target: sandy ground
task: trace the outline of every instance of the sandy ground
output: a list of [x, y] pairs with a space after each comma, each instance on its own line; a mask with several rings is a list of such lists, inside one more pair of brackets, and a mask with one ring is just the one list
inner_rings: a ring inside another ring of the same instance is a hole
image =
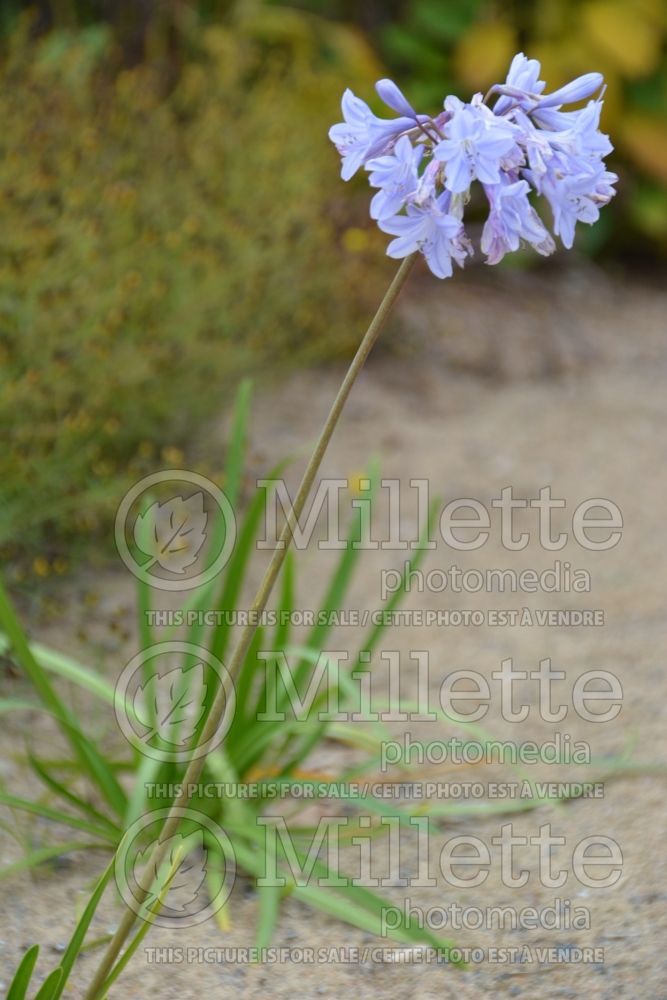
[[[373, 453], [381, 458], [383, 476], [400, 478], [407, 498], [402, 521], [408, 538], [416, 527], [408, 479], [428, 479], [433, 497], [478, 499], [493, 511], [490, 538], [477, 551], [459, 552], [440, 542], [424, 564], [428, 570], [548, 569], [558, 560], [590, 574], [590, 592], [411, 592], [406, 610], [482, 611], [486, 623], [475, 626], [405, 624], [390, 631], [382, 644], [407, 660], [411, 651], [428, 649], [433, 700], [448, 673], [474, 669], [491, 683], [490, 707], [482, 725], [498, 740], [545, 743], [557, 732], [588, 743], [595, 758], [622, 754], [632, 742], [636, 762], [665, 762], [667, 561], [664, 519], [667, 346], [664, 335], [665, 293], [585, 270], [542, 277], [479, 275], [438, 287], [417, 277], [401, 307], [401, 319], [362, 377], [324, 466], [327, 475], [349, 477], [362, 472]], [[464, 929], [449, 934], [461, 946], [484, 948], [484, 960], [463, 971], [414, 959], [408, 964], [371, 961], [362, 949], [394, 946], [287, 901], [274, 944], [290, 948], [361, 948], [361, 961], [262, 965], [209, 962], [152, 962], [140, 950], [112, 997], [288, 996], [433, 997], [542, 997], [667, 998], [667, 867], [663, 861], [667, 819], [664, 775], [638, 773], [604, 781], [601, 797], [543, 806], [533, 812], [449, 817], [435, 825], [429, 847], [436, 886], [384, 889], [395, 904], [405, 897], [431, 913], [457, 902], [463, 908], [550, 906], [557, 897], [589, 912], [589, 929]], [[53, 967], [101, 863], [97, 856], [78, 856], [72, 863], [4, 883], [1, 976], [5, 983], [21, 952], [35, 940], [47, 944], [39, 971]], [[82, 574], [56, 621], [36, 620], [32, 631], [43, 641], [95, 661], [112, 679], [133, 652], [131, 583], [122, 569], [95, 577]], [[315, 434], [337, 386], [338, 370], [299, 373], [259, 394], [253, 416], [250, 478], [261, 475], [276, 458], [298, 450]], [[564, 841], [554, 852], [554, 866], [568, 875], [558, 889], [542, 884], [536, 847], [517, 849], [517, 866], [529, 873], [523, 889], [503, 884], [497, 847], [485, 883], [475, 888], [455, 888], [438, 873], [439, 848], [454, 836], [477, 836], [488, 846], [508, 822], [516, 835], [536, 836], [546, 823]], [[537, 512], [528, 510], [516, 523], [531, 536], [527, 549], [511, 552], [501, 546], [498, 515], [489, 504], [510, 484], [515, 497], [533, 499], [544, 485], [565, 502], [553, 525], [570, 536], [564, 549], [546, 552], [537, 542]], [[558, 725], [540, 719], [534, 680], [516, 688], [530, 715], [521, 725], [501, 718], [498, 683], [490, 675], [510, 656], [516, 669], [535, 670], [546, 656], [565, 676], [553, 688], [568, 714]], [[150, 948], [241, 947], [251, 945], [258, 905], [255, 893], [242, 881], [233, 894], [233, 927], [224, 937], [212, 921], [186, 931], [154, 929], [145, 944]], [[606, 497], [621, 509], [625, 526], [620, 543], [609, 551], [587, 551], [574, 539], [571, 517], [582, 500]], [[576, 679], [589, 670], [609, 670], [624, 689], [620, 714], [610, 723], [589, 722], [575, 713], [570, 696]], [[623, 851], [619, 877], [611, 888], [587, 888], [572, 869], [573, 852], [584, 837], [611, 837]], [[406, 553], [380, 550], [365, 554], [348, 606], [362, 610], [380, 607], [381, 571], [402, 566]], [[489, 610], [598, 610], [605, 623], [596, 627], [521, 623], [496, 628], [487, 622]], [[26, 731], [38, 735], [38, 715], [4, 718], [4, 778], [16, 792], [35, 790], [18, 760]], [[300, 605], [312, 607], [323, 588], [333, 557], [312, 547], [299, 555]], [[517, 781], [502, 767], [457, 768], [431, 764], [423, 776], [441, 783]], [[394, 735], [440, 741], [460, 731], [436, 723], [394, 723]], [[79, 997], [96, 961], [93, 953], [82, 958], [67, 996]], [[531, 778], [579, 780], [581, 773], [543, 764], [528, 770]], [[110, 896], [93, 924], [98, 935], [115, 925], [120, 909]], [[328, 644], [330, 649], [347, 649], [360, 639], [358, 630], [340, 628]], [[415, 874], [415, 837], [406, 841], [402, 872]], [[333, 768], [340, 750], [324, 747], [312, 766]], [[514, 949], [515, 962], [488, 961], [493, 947]], [[90, 724], [104, 738], [112, 723], [95, 715]], [[11, 676], [3, 684], [4, 693], [21, 693], [21, 683]], [[587, 963], [573, 961], [582, 948], [599, 949]], [[535, 951], [558, 946], [560, 962]], [[18, 856], [6, 836], [3, 862]], [[414, 670], [405, 687], [415, 692]]]

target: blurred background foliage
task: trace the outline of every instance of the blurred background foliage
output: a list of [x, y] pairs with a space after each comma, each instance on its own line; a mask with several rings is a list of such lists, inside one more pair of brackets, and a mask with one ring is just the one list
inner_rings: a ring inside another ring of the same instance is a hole
[[341, 194], [337, 164], [323, 125], [336, 117], [342, 72], [365, 92], [378, 74], [377, 62], [356, 34], [293, 16], [275, 24], [249, 19], [205, 27], [193, 40], [196, 49], [169, 83], [151, 60], [123, 66], [104, 26], [49, 32], [33, 39], [31, 19], [23, 19], [7, 39], [0, 97], [0, 194], [4, 208], [0, 260], [0, 424], [5, 442], [0, 452], [0, 538], [34, 545], [34, 570], [42, 575], [61, 568], [72, 539], [106, 527], [125, 487], [154, 467], [181, 467], [185, 444], [196, 447], [203, 420], [220, 414], [240, 373], [349, 353], [384, 286], [383, 269], [369, 265], [382, 257], [354, 238], [350, 204]]
[[288, 5], [262, 0], [1, 0], [0, 5], [0, 192], [4, 213], [0, 257], [0, 424], [11, 431], [0, 456], [0, 544], [34, 552], [33, 571], [41, 575], [64, 569], [72, 540], [106, 527], [125, 485], [158, 466], [179, 465], [205, 419], [217, 415], [240, 372], [348, 354], [390, 271], [382, 253], [384, 238], [368, 225], [364, 181], [346, 187], [337, 181], [338, 163], [326, 135], [347, 84], [369, 100], [375, 78], [390, 72], [422, 110], [437, 110], [446, 92], [467, 95], [503, 78], [511, 57], [519, 48], [540, 59], [550, 90], [581, 72], [600, 69], [608, 80], [603, 124], [617, 146], [613, 166], [621, 174], [620, 195], [582, 242], [588, 252], [645, 261], [667, 250], [667, 0], [388, 0], [306, 0]]

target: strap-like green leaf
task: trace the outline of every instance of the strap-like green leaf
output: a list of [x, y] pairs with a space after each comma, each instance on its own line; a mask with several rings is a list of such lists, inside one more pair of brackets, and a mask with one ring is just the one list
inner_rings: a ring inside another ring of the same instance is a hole
[[63, 971], [60, 966], [51, 972], [47, 977], [33, 1000], [55, 1000], [63, 975]]
[[62, 976], [52, 995], [52, 1000], [58, 1000], [61, 996], [74, 963], [82, 948], [87, 931], [108, 882], [114, 870], [114, 858], [108, 866], [100, 878], [92, 895], [77, 925], [63, 956], [60, 967]]
[[6, 1000], [25, 1000], [27, 991], [34, 968], [36, 964], [39, 952], [39, 945], [32, 945], [25, 953], [17, 969], [9, 989]]

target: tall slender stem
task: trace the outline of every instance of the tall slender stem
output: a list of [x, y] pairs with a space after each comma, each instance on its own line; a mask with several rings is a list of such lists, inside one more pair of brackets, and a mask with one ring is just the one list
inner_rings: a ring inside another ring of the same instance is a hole
[[[245, 658], [291, 543], [294, 530], [302, 513], [324, 456], [350, 392], [383, 327], [416, 259], [415, 253], [403, 260], [364, 336], [341, 384], [304, 474], [297, 494], [251, 608], [247, 625], [243, 629], [228, 668], [232, 679], [236, 676]], [[192, 789], [198, 781], [205, 763], [205, 756], [190, 761], [181, 784], [181, 791], [174, 801], [148, 862], [148, 870], [158, 871], [165, 858], [169, 840], [175, 833], [181, 820], [180, 811], [189, 804]], [[136, 920], [136, 913], [128, 907], [110, 943], [85, 996], [85, 1000], [98, 1000], [102, 988]], [[226, 707], [226, 695], [222, 686], [216, 696], [201, 735], [202, 744], [214, 736]], [[148, 893], [141, 889], [138, 894], [139, 905], [143, 902]]]

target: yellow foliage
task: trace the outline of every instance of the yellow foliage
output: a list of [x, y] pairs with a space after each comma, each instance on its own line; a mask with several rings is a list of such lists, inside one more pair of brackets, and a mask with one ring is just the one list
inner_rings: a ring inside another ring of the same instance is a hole
[[581, 21], [587, 36], [595, 47], [622, 73], [630, 77], [638, 77], [650, 74], [656, 67], [661, 53], [661, 37], [654, 24], [650, 12], [640, 6], [634, 6], [624, 0], [593, 0], [581, 7]]
[[624, 104], [623, 95], [623, 80], [614, 66], [604, 57], [591, 55], [590, 44], [581, 36], [575, 36], [566, 42], [558, 41], [541, 42], [530, 46], [529, 54], [540, 61], [542, 66], [541, 78], [548, 81], [549, 90], [554, 90], [581, 74], [594, 70], [603, 73], [605, 80], [605, 91], [601, 127], [607, 131], [613, 131]]
[[455, 71], [463, 83], [475, 90], [483, 89], [503, 78], [510, 61], [517, 49], [516, 31], [510, 24], [501, 21], [475, 24], [460, 40], [454, 54]]
[[225, 406], [240, 374], [279, 361], [304, 362], [349, 352], [386, 279], [382, 255], [365, 250], [363, 235], [353, 256], [344, 247], [358, 217], [353, 202], [341, 196], [338, 158], [326, 135], [346, 84], [368, 94], [378, 74], [375, 59], [358, 35], [335, 24], [330, 41], [325, 23], [290, 12], [279, 31], [277, 8], [270, 29], [281, 43], [267, 46], [252, 26], [207, 29], [199, 39], [201, 47], [167, 97], [149, 63], [113, 76], [105, 72], [104, 51], [94, 60], [85, 35], [47, 35], [35, 43], [13, 37], [0, 85], [0, 197], [4, 217], [0, 275], [0, 425], [10, 430], [0, 455], [0, 538], [34, 542], [97, 529], [107, 523], [126, 487], [158, 463], [180, 465], [201, 424]]
[[342, 244], [347, 251], [351, 253], [360, 253], [368, 250], [371, 241], [368, 231], [357, 226], [346, 229], [342, 234]]
[[619, 124], [620, 132], [619, 139], [623, 146], [644, 171], [663, 183], [667, 185], [667, 121], [661, 117], [635, 113], [629, 115]]

